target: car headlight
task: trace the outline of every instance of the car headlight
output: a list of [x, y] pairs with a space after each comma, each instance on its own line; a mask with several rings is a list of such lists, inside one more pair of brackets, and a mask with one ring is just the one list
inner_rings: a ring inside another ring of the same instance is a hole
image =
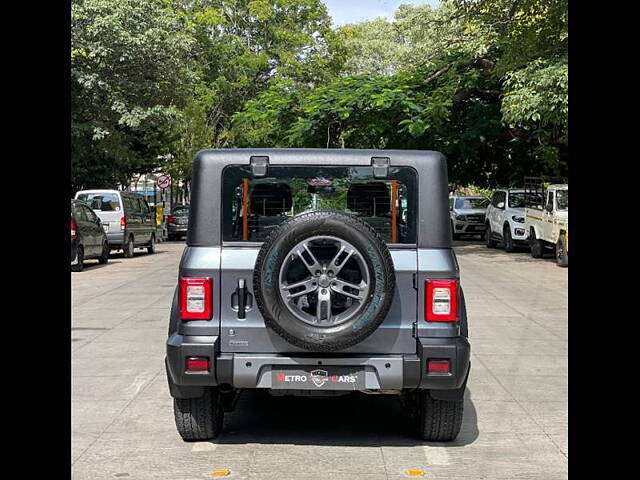
[[466, 215], [457, 215], [456, 218], [456, 220], [462, 221], [466, 221]]
[[518, 223], [524, 223], [524, 218], [523, 216], [519, 216], [515, 215], [513, 216], [512, 217], [513, 221], [514, 221]]

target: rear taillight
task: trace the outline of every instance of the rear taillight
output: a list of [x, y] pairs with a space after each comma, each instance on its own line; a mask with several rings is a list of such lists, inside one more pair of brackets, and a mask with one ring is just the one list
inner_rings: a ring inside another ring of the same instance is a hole
[[209, 357], [187, 357], [186, 362], [186, 370], [190, 372], [194, 372], [209, 371]]
[[212, 279], [208, 277], [204, 278], [186, 277], [180, 277], [180, 295], [179, 299], [181, 316], [181, 320], [207, 320], [211, 319], [212, 313]]
[[434, 374], [446, 374], [450, 373], [450, 361], [446, 359], [429, 359], [427, 363], [427, 373]]
[[76, 224], [75, 220], [73, 219], [71, 219], [71, 225], [70, 223], [71, 229], [71, 239], [75, 239], [77, 237]]
[[172, 224], [176, 222], [176, 221], [175, 217], [170, 216], [167, 218], [167, 222]]
[[126, 217], [122, 216], [120, 220], [120, 230], [124, 231], [126, 229], [126, 225], [127, 221], [126, 222]]
[[425, 320], [433, 322], [455, 322], [457, 319], [457, 302], [458, 280], [453, 278], [452, 280], [426, 280], [425, 285]]

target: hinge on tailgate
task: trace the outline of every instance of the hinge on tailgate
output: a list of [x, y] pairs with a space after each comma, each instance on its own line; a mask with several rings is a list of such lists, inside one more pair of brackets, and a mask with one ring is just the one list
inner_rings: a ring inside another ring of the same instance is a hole
[[388, 171], [390, 159], [387, 157], [372, 157], [373, 174], [374, 178], [386, 178], [388, 175]]
[[417, 322], [414, 322], [412, 325], [412, 334], [414, 338], [416, 338], [418, 337], [417, 326]]
[[418, 289], [417, 280], [417, 273], [413, 273], [412, 277], [413, 283], [413, 287], [416, 291]]
[[250, 156], [250, 163], [253, 177], [262, 177], [266, 176], [269, 163], [269, 156]]

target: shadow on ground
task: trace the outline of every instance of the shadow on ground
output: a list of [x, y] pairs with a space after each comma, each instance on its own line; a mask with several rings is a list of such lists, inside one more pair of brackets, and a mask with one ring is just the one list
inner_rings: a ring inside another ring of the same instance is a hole
[[102, 264], [98, 263], [98, 260], [90, 259], [85, 260], [85, 262], [83, 266], [83, 270], [80, 272], [74, 272], [72, 273], [80, 274], [84, 273], [88, 271], [94, 271], [103, 268], [108, 267], [110, 263], [116, 264], [121, 262], [114, 262], [110, 259], [113, 258], [110, 256], [108, 264]]
[[415, 436], [411, 419], [403, 409], [398, 397], [393, 395], [371, 395], [356, 393], [339, 397], [275, 397], [262, 390], [247, 390], [242, 393], [234, 412], [226, 414], [223, 431], [219, 438], [211, 442], [218, 444], [244, 444], [248, 443], [326, 446], [403, 446], [432, 445], [457, 447], [471, 444], [478, 438], [477, 415], [468, 388], [465, 394], [465, 406], [462, 429], [456, 441], [447, 443], [423, 442]]
[[457, 256], [472, 255], [477, 257], [490, 258], [494, 258], [497, 260], [501, 258], [507, 259], [510, 261], [531, 263], [541, 261], [555, 263], [555, 253], [551, 250], [546, 251], [542, 259], [532, 259], [528, 246], [518, 246], [516, 251], [511, 253], [505, 252], [500, 243], [496, 248], [487, 248], [485, 243], [474, 240], [458, 240], [453, 242], [454, 249]]
[[[156, 250], [154, 254], [150, 254], [145, 250], [140, 249], [136, 248], [134, 252], [134, 258], [152, 255], [158, 255], [167, 253], [167, 251], [162, 249], [156, 243]], [[121, 250], [116, 251], [112, 251], [109, 257], [110, 261], [115, 258], [123, 259], [128, 261], [130, 259], [125, 259], [124, 254]], [[118, 262], [113, 262], [116, 263]]]

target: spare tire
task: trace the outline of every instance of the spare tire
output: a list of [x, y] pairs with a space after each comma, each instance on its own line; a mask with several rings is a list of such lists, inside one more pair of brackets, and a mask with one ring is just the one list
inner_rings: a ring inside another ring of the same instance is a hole
[[333, 351], [347, 348], [361, 342], [375, 331], [385, 318], [390, 308], [395, 288], [395, 276], [392, 258], [386, 244], [370, 226], [353, 216], [335, 211], [316, 211], [299, 215], [280, 225], [264, 242], [256, 261], [253, 284], [257, 305], [265, 320], [266, 325], [291, 344], [312, 351]]

